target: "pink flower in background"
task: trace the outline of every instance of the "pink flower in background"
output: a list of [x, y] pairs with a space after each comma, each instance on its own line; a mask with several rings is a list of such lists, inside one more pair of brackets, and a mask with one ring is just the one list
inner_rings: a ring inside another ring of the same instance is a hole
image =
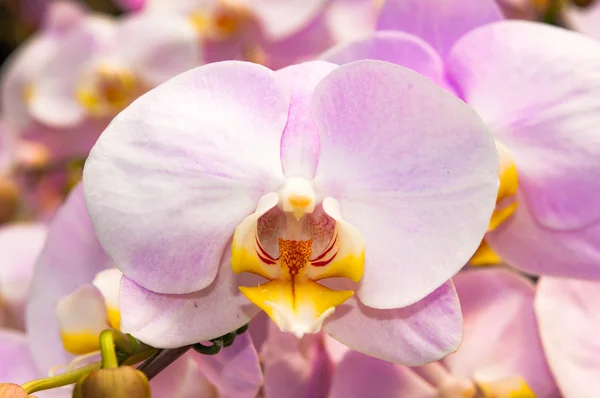
[[597, 133], [600, 115], [600, 43], [579, 34], [537, 23], [500, 20], [496, 4], [490, 0], [473, 2], [447, 1], [444, 7], [427, 6], [428, 1], [391, 0], [385, 3], [380, 22], [381, 31], [367, 38], [336, 47], [323, 55], [323, 59], [341, 64], [367, 58], [384, 60], [402, 65], [417, 71], [453, 93], [472, 106], [490, 127], [495, 137], [500, 155], [500, 187], [497, 204], [485, 242], [506, 262], [529, 273], [600, 279], [600, 204], [595, 198], [600, 190], [600, 141]]
[[[414, 368], [399, 366], [370, 357], [355, 351], [349, 351], [337, 362], [329, 398], [349, 398], [371, 396], [382, 398], [409, 397], [434, 398], [475, 397], [478, 390], [482, 396], [531, 398], [535, 397], [556, 398], [560, 396], [549, 369], [543, 352], [533, 308], [535, 289], [533, 283], [520, 276], [498, 268], [460, 273], [453, 279], [462, 305], [464, 324], [464, 340], [459, 350], [441, 361]], [[555, 314], [551, 317], [566, 326], [564, 318], [559, 318]], [[587, 383], [581, 385], [584, 390], [589, 387]]]
[[44, 225], [36, 223], [12, 223], [0, 227], [0, 275], [0, 326], [25, 330], [25, 306], [36, 260], [44, 245], [47, 233], [47, 229]]
[[69, 30], [63, 29], [60, 35], [53, 31], [41, 36], [14, 56], [13, 60], [6, 68], [3, 80], [3, 106], [7, 111], [7, 122], [19, 129], [23, 137], [47, 145], [54, 157], [85, 157], [100, 133], [117, 113], [143, 92], [177, 74], [202, 63], [193, 29], [175, 17], [132, 16], [118, 21], [106, 16], [90, 14], [81, 17], [70, 25]]
[[305, 63], [275, 72], [256, 64], [237, 62], [214, 63], [188, 72], [147, 93], [118, 116], [100, 138], [87, 161], [83, 177], [87, 208], [102, 246], [125, 276], [121, 288], [122, 329], [153, 346], [174, 347], [219, 336], [248, 322], [262, 308], [282, 330], [301, 336], [322, 329], [347, 345], [389, 360], [411, 364], [429, 362], [455, 350], [460, 340], [460, 313], [452, 284], [448, 281], [473, 254], [486, 228], [497, 192], [497, 158], [492, 139], [479, 118], [463, 103], [412, 71], [382, 62], [364, 61], [341, 67], [322, 62]]
[[600, 4], [596, 1], [592, 1], [589, 6], [584, 8], [571, 4], [571, 2], [565, 2], [563, 10], [563, 17], [567, 26], [573, 29], [588, 35], [600, 41]]
[[[37, 262], [26, 312], [29, 346], [34, 363], [42, 375], [53, 369], [64, 369], [78, 355], [88, 354], [98, 349], [98, 332], [110, 327], [119, 327], [119, 292], [120, 272], [112, 268], [112, 264], [97, 241], [84, 207], [81, 186], [75, 188], [50, 225], [47, 242]], [[195, 391], [217, 391], [224, 397], [254, 397], [263, 382], [257, 355], [248, 334], [237, 337], [233, 345], [224, 349], [217, 356], [204, 356], [191, 351], [151, 382], [151, 387], [157, 397], [184, 397]]]
[[542, 342], [551, 368], [564, 398], [594, 398], [600, 388], [600, 383], [597, 376], [600, 369], [600, 345], [598, 339], [598, 332], [600, 325], [600, 317], [597, 310], [600, 299], [600, 283], [596, 281], [590, 281], [550, 277], [542, 277], [539, 282], [535, 302], [535, 306]]
[[286, 66], [298, 61], [310, 59], [333, 44], [335, 39], [324, 15], [331, 2], [327, 0], [195, 0], [147, 0], [144, 10], [145, 13], [162, 15], [175, 14], [185, 17], [191, 26], [195, 28], [204, 45], [204, 56], [207, 62], [230, 60], [247, 60], [264, 64], [274, 68]]

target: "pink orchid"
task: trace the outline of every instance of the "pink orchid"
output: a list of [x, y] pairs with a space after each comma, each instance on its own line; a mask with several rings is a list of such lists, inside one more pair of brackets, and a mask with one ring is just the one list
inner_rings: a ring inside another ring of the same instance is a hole
[[598, 343], [598, 332], [600, 325], [600, 318], [598, 314], [597, 307], [600, 297], [600, 283], [596, 281], [591, 281], [550, 277], [542, 277], [539, 282], [535, 302], [535, 308], [539, 326], [542, 343], [551, 369], [564, 398], [592, 398], [597, 396], [600, 389], [598, 374], [600, 370], [600, 347]]
[[[84, 206], [82, 189], [78, 185], [74, 190], [49, 226], [48, 240], [37, 262], [26, 313], [30, 351], [36, 366], [42, 374], [70, 363], [75, 359], [74, 355], [86, 355], [98, 349], [99, 332], [110, 327], [119, 327], [119, 286], [121, 274], [116, 270], [98, 242]], [[256, 352], [248, 334], [237, 337], [234, 344], [215, 356], [205, 356], [192, 352], [185, 355], [152, 382], [151, 387], [157, 397], [184, 397], [192, 391], [216, 391], [223, 397], [242, 397], [254, 398], [263, 382]]]
[[[204, 45], [204, 56], [207, 62], [230, 60], [248, 60], [264, 64], [274, 68], [279, 68], [303, 60], [308, 60], [323, 51], [335, 42], [335, 33], [330, 28], [328, 12], [331, 1], [326, 0], [148, 0], [144, 9], [146, 13], [163, 15], [176, 14], [185, 17], [191, 26], [195, 28]], [[343, 11], [349, 8], [342, 5], [338, 10]], [[343, 3], [347, 0], [337, 0], [336, 2]], [[347, 14], [339, 16], [344, 19]]]
[[[464, 321], [464, 339], [460, 350], [441, 361], [414, 368], [399, 366], [370, 357], [355, 351], [348, 351], [336, 365], [329, 398], [349, 398], [371, 396], [382, 398], [409, 397], [429, 398], [480, 397], [559, 398], [559, 394], [545, 359], [540, 340], [533, 308], [535, 290], [533, 284], [525, 278], [501, 269], [487, 269], [460, 273], [453, 279], [462, 305]], [[580, 398], [586, 395], [572, 395]], [[559, 319], [553, 314], [552, 319]]]
[[19, 223], [3, 225], [0, 230], [0, 326], [24, 330], [25, 326], [25, 306], [36, 259], [44, 245], [47, 231], [44, 225], [36, 223]]
[[529, 273], [594, 278], [600, 278], [600, 204], [595, 198], [600, 188], [600, 141], [596, 130], [600, 120], [600, 43], [579, 34], [537, 23], [518, 21], [502, 21], [496, 4], [491, 0], [467, 2], [461, 0], [445, 1], [443, 7], [432, 7], [430, 1], [390, 0], [383, 7], [379, 23], [381, 31], [370, 37], [339, 46], [323, 55], [323, 59], [341, 64], [367, 58], [384, 60], [408, 67], [422, 74], [462, 99], [476, 110], [492, 130], [500, 153], [500, 187], [497, 206], [485, 241], [504, 261]]
[[100, 133], [117, 113], [143, 92], [179, 73], [202, 63], [193, 29], [175, 17], [135, 15], [119, 20], [106, 16], [90, 14], [81, 17], [58, 34], [53, 31], [42, 35], [14, 56], [13, 62], [8, 65], [3, 80], [3, 102], [9, 119], [22, 133], [23, 137], [43, 143], [49, 147], [55, 157], [76, 156], [85, 157]]
[[174, 347], [212, 338], [244, 325], [263, 308], [282, 330], [301, 335], [323, 330], [349, 346], [378, 357], [413, 365], [437, 359], [455, 350], [460, 340], [460, 313], [453, 286], [449, 280], [471, 256], [486, 229], [497, 190], [497, 153], [488, 131], [475, 113], [460, 101], [408, 69], [377, 61], [363, 61], [340, 67], [326, 62], [309, 62], [274, 72], [257, 64], [233, 61], [206, 65], [183, 74], [146, 94], [115, 118], [94, 147], [84, 169], [84, 190], [87, 207], [99, 240], [116, 265], [125, 275], [121, 287], [122, 329], [156, 347]]

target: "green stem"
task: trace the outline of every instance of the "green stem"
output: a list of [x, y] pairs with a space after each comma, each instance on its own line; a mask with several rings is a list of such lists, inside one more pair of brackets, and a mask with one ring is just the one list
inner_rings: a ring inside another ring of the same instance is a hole
[[29, 394], [44, 390], [66, 386], [77, 382], [90, 373], [95, 370], [100, 369], [102, 363], [97, 362], [59, 375], [27, 382], [22, 385], [22, 388]]
[[119, 367], [119, 363], [116, 352], [117, 350], [121, 353], [127, 354], [129, 356], [143, 352], [152, 348], [142, 343], [138, 343], [134, 338], [115, 329], [106, 329], [100, 333], [100, 349], [102, 357], [102, 367], [106, 369]]

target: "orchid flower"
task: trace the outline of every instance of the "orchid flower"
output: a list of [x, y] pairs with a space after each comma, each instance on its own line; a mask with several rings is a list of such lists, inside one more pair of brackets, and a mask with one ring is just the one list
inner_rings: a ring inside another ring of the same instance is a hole
[[600, 117], [600, 44], [585, 36], [547, 25], [520, 21], [501, 21], [496, 4], [491, 0], [467, 2], [461, 0], [445, 1], [443, 7], [432, 7], [429, 1], [389, 0], [383, 8], [379, 23], [384, 32], [331, 49], [321, 58], [341, 64], [367, 58], [384, 60], [408, 67], [422, 74], [462, 99], [476, 110], [492, 130], [500, 155], [500, 185], [496, 208], [481, 250], [472, 263], [488, 263], [502, 260], [529, 273], [594, 278], [600, 278], [600, 204], [595, 199], [600, 182], [600, 141], [596, 132]]
[[0, 227], [0, 271], [0, 325], [17, 329], [24, 330], [25, 306], [36, 259], [41, 251], [45, 241], [47, 231], [44, 225], [36, 223], [26, 223], [18, 224], [14, 223]]
[[473, 254], [487, 226], [497, 189], [497, 154], [489, 133], [476, 114], [463, 103], [412, 71], [386, 63], [365, 60], [342, 67], [323, 62], [308, 62], [274, 72], [258, 64], [232, 61], [206, 65], [183, 74], [144, 95], [114, 119], [92, 150], [84, 170], [83, 182], [87, 208], [102, 246], [125, 276], [121, 285], [121, 325], [124, 330], [154, 347], [175, 347], [213, 338], [247, 323], [262, 308], [281, 329], [299, 336], [324, 330], [343, 343], [374, 356], [414, 365], [439, 358], [455, 350], [460, 340], [460, 311], [450, 279]]
[[[106, 328], [120, 328], [119, 299], [119, 284], [122, 274], [116, 270], [98, 242], [84, 206], [82, 189], [79, 185], [72, 192], [49, 226], [48, 239], [36, 266], [26, 313], [31, 354], [37, 367], [43, 372], [56, 371], [64, 367], [71, 369], [99, 348], [99, 333]], [[185, 397], [187, 391], [210, 391], [218, 393], [222, 397], [254, 397], [263, 381], [257, 354], [248, 335], [240, 335], [233, 344], [214, 357], [204, 356], [191, 351], [175, 363], [172, 368], [150, 383], [157, 397]]]
[[328, 10], [330, 0], [289, 0], [285, 1], [273, 0], [147, 0], [144, 11], [148, 13], [164, 15], [175, 14], [185, 17], [194, 28], [204, 44], [204, 56], [207, 62], [230, 60], [247, 60], [265, 64], [275, 68], [285, 66], [295, 62], [313, 57], [333, 44], [333, 38], [323, 14]]
[[441, 361], [414, 368], [399, 366], [370, 357], [355, 351], [348, 351], [336, 365], [329, 398], [349, 398], [371, 396], [382, 398], [409, 397], [432, 398], [516, 397], [523, 398], [533, 397], [556, 398], [560, 396], [545, 359], [541, 344], [533, 308], [535, 289], [533, 284], [527, 279], [502, 269], [482, 269], [460, 273], [453, 279], [462, 305], [464, 321], [464, 340], [460, 349]]
[[13, 129], [9, 128], [4, 120], [0, 120], [0, 224], [12, 219], [17, 212], [19, 203], [19, 188], [14, 178], [13, 172], [16, 156], [16, 136]]
[[600, 282], [550, 277], [542, 277], [539, 282], [535, 302], [535, 309], [539, 325], [541, 338], [549, 364], [562, 394], [563, 398], [591, 398], [597, 396], [600, 385], [597, 375], [600, 369], [598, 340], [597, 335], [600, 319], [597, 310], [597, 304], [600, 299]]
[[58, 40], [38, 42], [21, 56], [17, 54], [13, 63], [7, 67], [3, 100], [10, 113], [24, 130], [23, 136], [43, 143], [50, 147], [56, 157], [73, 156], [85, 156], [99, 135], [114, 115], [145, 91], [179, 73], [202, 63], [194, 31], [176, 17], [130, 16], [118, 22], [107, 16], [91, 14], [81, 18]]

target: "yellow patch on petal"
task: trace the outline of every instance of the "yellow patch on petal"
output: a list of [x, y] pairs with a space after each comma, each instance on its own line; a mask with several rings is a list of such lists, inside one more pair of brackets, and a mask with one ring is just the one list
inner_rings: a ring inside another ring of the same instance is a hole
[[77, 355], [82, 355], [99, 350], [100, 345], [99, 342], [99, 336], [97, 332], [93, 331], [66, 332], [62, 331], [60, 333], [63, 345], [67, 352]]
[[502, 259], [500, 257], [489, 245], [485, 239], [483, 239], [479, 247], [475, 253], [472, 257], [469, 263], [473, 266], [483, 266], [494, 265], [502, 263]]
[[120, 329], [120, 312], [118, 308], [113, 307], [109, 306], [107, 309], [108, 321], [111, 327], [115, 329]]
[[518, 188], [518, 176], [517, 169], [507, 149], [501, 143], [496, 143], [499, 156], [499, 188], [496, 201], [496, 208], [492, 216], [488, 230], [489, 231], [496, 229], [500, 224], [506, 220], [513, 214], [517, 207], [516, 196]]
[[257, 237], [257, 227], [258, 219], [277, 204], [279, 199], [276, 193], [264, 195], [259, 201], [256, 212], [244, 219], [240, 225], [236, 228], [233, 239], [231, 264], [234, 273], [249, 272], [262, 276], [268, 279], [275, 279], [281, 274], [280, 267], [276, 265], [276, 260], [263, 250]]
[[28, 84], [23, 87], [22, 94], [22, 99], [23, 99], [25, 103], [31, 103], [31, 102], [35, 96], [36, 92], [35, 87], [33, 84]]
[[282, 331], [294, 333], [298, 338], [307, 333], [317, 333], [320, 329], [325, 318], [333, 313], [336, 306], [340, 305], [355, 294], [351, 291], [338, 291], [330, 289], [310, 280], [305, 280], [301, 282], [296, 282], [284, 280], [276, 280], [254, 287], [239, 287], [240, 291], [252, 302], [266, 312]]
[[228, 2], [224, 2], [211, 10], [199, 10], [190, 14], [188, 18], [194, 28], [200, 36], [214, 40], [227, 40], [241, 33], [246, 26], [249, 20], [249, 15], [246, 9], [241, 5]]
[[477, 385], [484, 394], [484, 397], [489, 398], [536, 398], [536, 394], [531, 389], [523, 378], [518, 376], [498, 381], [490, 382], [478, 382]]

